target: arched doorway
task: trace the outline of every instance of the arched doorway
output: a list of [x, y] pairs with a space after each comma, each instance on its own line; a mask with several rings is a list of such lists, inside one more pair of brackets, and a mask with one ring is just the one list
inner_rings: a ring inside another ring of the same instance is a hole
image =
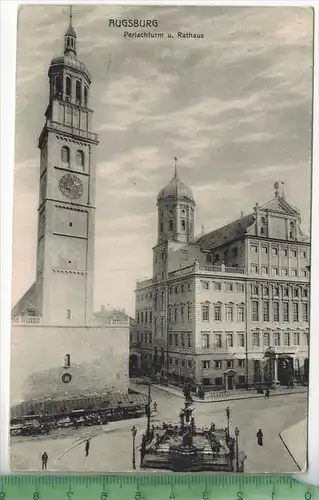
[[281, 386], [282, 385], [289, 386], [289, 387], [293, 385], [294, 371], [293, 358], [289, 356], [279, 356], [277, 361], [278, 365], [278, 380]]
[[309, 374], [309, 358], [305, 358], [304, 361], [304, 379], [307, 383], [308, 382]]
[[138, 374], [138, 357], [136, 354], [132, 354], [129, 358], [129, 375], [130, 377], [137, 376]]

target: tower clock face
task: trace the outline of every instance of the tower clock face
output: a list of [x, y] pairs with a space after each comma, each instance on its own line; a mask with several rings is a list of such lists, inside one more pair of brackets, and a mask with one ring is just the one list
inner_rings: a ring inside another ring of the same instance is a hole
[[73, 174], [67, 174], [60, 178], [59, 185], [60, 190], [63, 195], [67, 197], [72, 199], [76, 199], [82, 196], [83, 192], [83, 184], [80, 178]]

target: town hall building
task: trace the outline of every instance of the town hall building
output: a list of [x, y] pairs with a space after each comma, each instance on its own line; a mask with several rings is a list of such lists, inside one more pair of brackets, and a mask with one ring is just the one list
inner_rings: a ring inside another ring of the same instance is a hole
[[301, 229], [300, 211], [288, 202], [281, 186], [277, 181], [273, 198], [265, 204], [256, 204], [251, 213], [195, 239], [194, 233], [195, 201], [192, 191], [180, 180], [175, 164], [175, 174], [170, 183], [159, 192], [157, 199], [157, 242], [153, 249], [153, 273], [150, 279], [136, 282], [136, 331], [131, 335], [130, 364], [131, 371], [153, 374], [175, 382], [191, 381], [195, 383], [230, 389], [259, 383], [272, 385], [287, 384], [296, 378], [306, 379], [308, 374], [309, 310], [309, 279], [310, 241]]

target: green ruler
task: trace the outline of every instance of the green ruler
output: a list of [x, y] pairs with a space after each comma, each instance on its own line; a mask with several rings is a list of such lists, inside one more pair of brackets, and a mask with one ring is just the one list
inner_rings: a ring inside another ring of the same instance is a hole
[[258, 476], [240, 475], [172, 475], [138, 475], [90, 476], [55, 476], [51, 475], [39, 476], [5, 476], [0, 478], [0, 500], [123, 500], [238, 500], [319, 500], [319, 488], [303, 484], [288, 476], [278, 476], [262, 475]]

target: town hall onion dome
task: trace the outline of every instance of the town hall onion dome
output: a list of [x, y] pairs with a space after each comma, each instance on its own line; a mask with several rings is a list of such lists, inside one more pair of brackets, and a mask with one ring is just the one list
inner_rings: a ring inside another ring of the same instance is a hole
[[191, 189], [179, 179], [179, 178], [175, 169], [175, 174], [173, 178], [168, 185], [163, 188], [159, 193], [157, 199], [158, 202], [168, 199], [175, 200], [186, 200], [190, 201], [195, 204], [195, 201]]

